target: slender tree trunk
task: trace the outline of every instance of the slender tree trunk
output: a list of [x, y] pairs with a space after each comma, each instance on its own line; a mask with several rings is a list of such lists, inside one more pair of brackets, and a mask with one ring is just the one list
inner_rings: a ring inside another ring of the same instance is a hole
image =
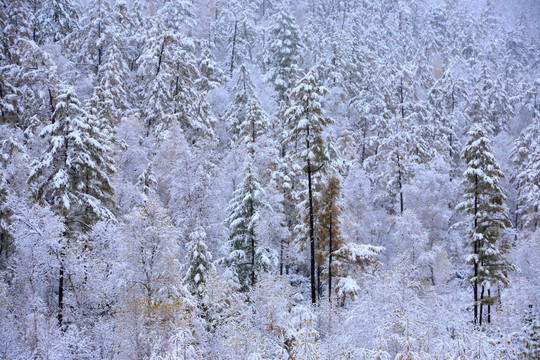
[[[308, 177], [308, 195], [309, 217], [309, 226], [310, 248], [310, 265], [311, 287], [311, 293], [312, 303], [315, 304], [316, 302], [316, 295], [315, 272], [315, 251], [314, 228], [314, 219], [313, 206], [312, 183], [312, 177], [310, 160], [308, 159], [307, 163]], [[309, 148], [309, 139], [308, 141], [308, 150]]]
[[4, 245], [4, 239], [5, 235], [3, 231], [0, 231], [0, 256], [1, 256], [3, 251]]
[[[312, 304], [316, 304], [316, 295], [315, 272], [315, 249], [314, 226], [313, 196], [312, 172], [311, 163], [309, 157], [307, 160], [308, 186], [309, 226], [310, 250], [310, 266], [311, 288], [311, 292]], [[306, 149], [309, 154], [310, 149], [309, 130], [309, 125], [306, 129]]]
[[[474, 321], [475, 325], [479, 323], [478, 316], [478, 259], [475, 259], [474, 262]], [[477, 225], [478, 199], [477, 189], [478, 183], [478, 178], [479, 177], [475, 176], [475, 188], [474, 211], [474, 232], [476, 231]], [[474, 239], [474, 254], [478, 256], [479, 250], [479, 241]]]
[[230, 71], [232, 77], [234, 69], [234, 64], [236, 48], [237, 27], [237, 20], [235, 20], [233, 37], [232, 48], [231, 62], [230, 67]]
[[490, 303], [488, 303], [487, 310], [487, 320], [488, 324], [491, 323], [491, 304], [490, 306], [491, 300], [491, 289], [488, 289], [488, 298], [490, 299]]
[[158, 59], [158, 63], [157, 68], [156, 75], [158, 75], [160, 71], [163, 57], [165, 42], [165, 40], [163, 40], [163, 43], [162, 43]]
[[[0, 114], [2, 118], [5, 118], [6, 116], [4, 112], [3, 108], [4, 107], [0, 108]], [[0, 88], [0, 99], [3, 99], [4, 97], [4, 95], [3, 90], [1, 85]]]
[[399, 188], [400, 204], [400, 214], [403, 214], [404, 208], [403, 194], [402, 187], [402, 175], [400, 159], [399, 152], [397, 152], [397, 156], [398, 174], [398, 184]]
[[318, 265], [317, 265], [316, 269], [317, 273], [317, 295], [318, 299], [321, 299], [322, 297], [322, 281], [321, 283], [322, 267]]
[[[255, 236], [253, 227], [250, 231], [251, 243], [251, 286], [254, 286], [255, 282]], [[250, 204], [250, 217], [253, 218], [254, 212], [253, 206], [253, 202], [251, 199]]]
[[59, 277], [58, 298], [58, 317], [57, 315], [59, 327], [62, 327], [63, 319], [63, 307], [64, 285], [64, 267], [63, 263], [61, 263], [59, 273]]
[[328, 277], [329, 275], [328, 282], [328, 299], [330, 303], [331, 301], [332, 285], [332, 261], [333, 253], [332, 255], [333, 250], [332, 243], [332, 215], [330, 215], [329, 234], [329, 252], [328, 273]]
[[481, 289], [480, 300], [479, 318], [479, 323], [480, 327], [482, 325], [483, 311], [483, 303], [485, 287], [482, 285]]
[[280, 274], [282, 277], [283, 273], [284, 261], [283, 257], [284, 247], [284, 241], [285, 240], [281, 239], [280, 244]]
[[[99, 71], [99, 67], [101, 66], [102, 60], [102, 45], [100, 45], [98, 48], [98, 61], [96, 69], [96, 75]], [[101, 37], [101, 21], [99, 21], [98, 24], [98, 39], [102, 38]], [[99, 43], [101, 44], [101, 42]]]
[[[51, 113], [54, 113], [55, 109], [53, 97], [52, 91], [51, 90], [49, 86], [48, 90], [49, 98], [49, 104], [51, 109]], [[52, 123], [56, 122], [55, 121], [54, 117], [53, 119], [52, 117]]]

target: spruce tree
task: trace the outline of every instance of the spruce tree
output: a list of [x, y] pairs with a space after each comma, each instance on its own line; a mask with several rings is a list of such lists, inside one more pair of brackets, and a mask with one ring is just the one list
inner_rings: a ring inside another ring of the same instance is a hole
[[[537, 89], [535, 89], [531, 105], [532, 117], [532, 122], [521, 133], [514, 143], [511, 155], [511, 159], [516, 169], [511, 179], [517, 189], [516, 206], [516, 228], [520, 222], [522, 228], [536, 229], [540, 223], [540, 147], [538, 140], [540, 137], [540, 107], [536, 102], [536, 96]], [[540, 84], [537, 80], [536, 88]]]
[[137, 185], [141, 190], [144, 203], [148, 200], [151, 194], [155, 194], [157, 187], [157, 180], [155, 174], [153, 170], [153, 165], [151, 161], [138, 178], [137, 181]]
[[269, 32], [269, 44], [266, 50], [265, 57], [265, 61], [268, 68], [265, 76], [265, 80], [271, 83], [278, 94], [278, 99], [282, 100], [285, 93], [289, 88], [291, 76], [294, 72], [300, 63], [302, 45], [300, 37], [300, 32], [295, 19], [287, 5], [282, 3], [279, 9], [272, 17]]
[[44, 0], [41, 4], [37, 12], [35, 22], [39, 27], [37, 31], [37, 39], [39, 43], [46, 43], [50, 41], [56, 42], [61, 40], [75, 30], [79, 24], [79, 10], [72, 0]]
[[329, 161], [328, 151], [324, 133], [327, 126], [333, 121], [324, 115], [322, 104], [322, 98], [327, 92], [326, 88], [317, 86], [313, 69], [308, 74], [298, 81], [296, 85], [291, 91], [290, 95], [291, 105], [285, 113], [287, 121], [288, 137], [286, 142], [295, 146], [291, 154], [302, 162], [302, 167], [308, 179], [306, 206], [308, 214], [308, 234], [306, 234], [310, 244], [310, 267], [312, 304], [316, 302], [315, 255], [315, 238], [314, 193], [316, 188], [315, 179], [317, 175], [325, 171]]
[[504, 205], [506, 198], [499, 183], [504, 176], [492, 153], [491, 142], [483, 125], [475, 122], [468, 133], [469, 139], [462, 156], [467, 166], [464, 174], [464, 201], [457, 206], [468, 215], [470, 245], [472, 252], [468, 257], [468, 264], [473, 265], [473, 274], [468, 278], [473, 285], [474, 305], [474, 323], [481, 325], [483, 320], [483, 307], [487, 304], [487, 321], [490, 322], [490, 307], [496, 299], [496, 295], [491, 295], [491, 288], [497, 284], [508, 284], [508, 272], [513, 268], [504, 255], [507, 249], [503, 240], [504, 231], [511, 225]]
[[527, 312], [524, 320], [525, 324], [523, 328], [523, 349], [521, 354], [523, 359], [529, 360], [538, 359], [540, 358], [540, 326], [537, 314], [532, 310], [532, 305], [529, 305], [529, 308]]
[[482, 121], [485, 125], [487, 129], [495, 135], [503, 131], [508, 129], [508, 121], [513, 117], [514, 113], [510, 100], [510, 96], [506, 93], [504, 84], [501, 78], [493, 78], [490, 70], [486, 64], [483, 64], [478, 74], [475, 79], [475, 84], [471, 94], [469, 95], [470, 101], [466, 110], [469, 117], [475, 122]]
[[245, 121], [240, 124], [238, 142], [246, 144], [254, 144], [257, 140], [257, 138], [263, 136], [268, 130], [268, 118], [265, 111], [262, 108], [256, 96], [253, 96], [249, 101], [247, 105]]
[[228, 126], [228, 130], [232, 137], [234, 142], [238, 141], [241, 125], [246, 119], [249, 100], [255, 97], [255, 87], [250, 77], [249, 72], [243, 63], [239, 68], [237, 72], [238, 73], [235, 84], [233, 88], [234, 98], [232, 103], [230, 104], [225, 116], [225, 120]]
[[267, 270], [265, 254], [269, 252], [260, 247], [256, 228], [260, 215], [261, 208], [270, 206], [262, 199], [264, 191], [258, 181], [252, 165], [248, 163], [245, 170], [244, 180], [234, 192], [233, 197], [229, 203], [228, 211], [229, 215], [227, 221], [229, 225], [229, 244], [231, 252], [226, 262], [235, 272], [242, 290], [245, 291], [255, 284], [258, 270]]
[[52, 122], [42, 130], [41, 136], [48, 138], [48, 147], [43, 153], [39, 161], [34, 162], [29, 181], [37, 185], [36, 192], [38, 200], [48, 203], [59, 213], [69, 218], [68, 222], [81, 224], [89, 226], [98, 220], [115, 218], [112, 212], [113, 205], [112, 201], [113, 189], [110, 176], [116, 171], [112, 154], [112, 150], [109, 145], [110, 128], [107, 123], [93, 116], [84, 110], [72, 89], [68, 87], [56, 98], [57, 104], [52, 117]]
[[[60, 266], [58, 296], [58, 323], [63, 325], [64, 284], [65, 258], [67, 252], [76, 251], [75, 240], [90, 230], [92, 225], [100, 220], [115, 219], [113, 212], [114, 203], [112, 198], [113, 188], [110, 176], [116, 171], [106, 132], [107, 125], [84, 110], [72, 89], [68, 87], [64, 89], [56, 99], [57, 104], [52, 117], [52, 122], [42, 130], [41, 135], [47, 138], [48, 144], [39, 161], [34, 161], [28, 182], [35, 184], [35, 193], [38, 201], [49, 205], [59, 216], [63, 217], [65, 228], [64, 236], [66, 240], [60, 255]], [[83, 248], [89, 248], [87, 243]]]
[[207, 237], [205, 230], [202, 226], [198, 225], [195, 229], [189, 236], [189, 242], [187, 245], [187, 258], [188, 258], [186, 275], [185, 275], [184, 280], [190, 293], [202, 297], [204, 287], [209, 275], [214, 269], [212, 262], [212, 257], [205, 242]]

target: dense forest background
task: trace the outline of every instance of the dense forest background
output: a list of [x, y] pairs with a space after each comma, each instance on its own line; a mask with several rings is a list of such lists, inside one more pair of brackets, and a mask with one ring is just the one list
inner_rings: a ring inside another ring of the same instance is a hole
[[474, 2], [411, 0], [162, 0], [0, 0], [0, 359], [540, 359], [540, 148], [539, 5], [535, 0]]

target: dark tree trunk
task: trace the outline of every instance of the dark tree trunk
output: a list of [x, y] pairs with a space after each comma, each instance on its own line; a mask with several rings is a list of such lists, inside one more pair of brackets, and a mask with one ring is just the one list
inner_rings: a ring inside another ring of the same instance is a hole
[[332, 245], [332, 217], [330, 214], [329, 235], [329, 252], [328, 273], [328, 299], [330, 303], [331, 301], [332, 285], [332, 253], [333, 249]]
[[485, 287], [483, 285], [481, 288], [480, 301], [479, 318], [479, 323], [480, 327], [482, 325], [483, 311], [483, 303]]
[[61, 328], [63, 321], [63, 305], [64, 277], [64, 267], [63, 262], [60, 267], [59, 273], [59, 277], [58, 298], [58, 323]]
[[490, 302], [488, 303], [487, 310], [487, 320], [488, 324], [491, 323], [491, 291], [492, 290], [488, 289], [488, 297]]
[[[312, 176], [310, 160], [308, 159], [307, 163], [308, 179], [308, 195], [309, 217], [309, 226], [310, 248], [310, 265], [311, 287], [311, 293], [312, 303], [315, 304], [316, 302], [316, 295], [315, 272], [315, 251], [314, 228], [314, 219], [313, 206], [312, 183]], [[309, 148], [309, 139], [308, 141], [308, 150]]]
[[4, 251], [4, 247], [5, 248], [6, 258], [8, 257], [8, 252], [7, 235], [2, 231], [0, 231], [0, 257]]
[[402, 187], [402, 175], [400, 159], [399, 152], [397, 154], [398, 175], [399, 197], [400, 195], [400, 214], [403, 214], [404, 208], [403, 194]]
[[231, 60], [230, 69], [231, 76], [233, 75], [236, 47], [237, 28], [237, 20], [235, 20], [233, 37], [232, 48]]
[[[49, 86], [48, 90], [49, 98], [49, 103], [51, 108], [51, 112], [54, 113], [55, 109], [53, 98], [53, 95], [51, 90]], [[52, 117], [52, 123], [56, 122], [55, 121], [54, 117], [53, 119]]]
[[283, 275], [284, 260], [283, 257], [284, 247], [284, 243], [283, 239], [281, 239], [280, 244], [280, 275]]
[[[479, 260], [475, 259], [474, 264], [474, 321], [475, 325], [479, 323], [478, 314], [478, 261]], [[477, 226], [478, 199], [477, 189], [478, 183], [478, 179], [475, 175], [475, 188], [474, 211], [474, 231], [476, 230]], [[479, 241], [475, 239], [474, 244], [474, 254], [478, 256], [479, 250]], [[481, 320], [480, 323], [481, 325]]]
[[[315, 271], [315, 249], [314, 226], [313, 196], [312, 171], [310, 159], [308, 157], [307, 162], [308, 188], [308, 195], [309, 217], [309, 227], [310, 249], [310, 266], [311, 288], [311, 293], [312, 303], [315, 304], [316, 302], [316, 294]], [[306, 148], [308, 152], [310, 148], [309, 131], [309, 125], [306, 129]]]
[[[251, 285], [252, 287], [255, 283], [255, 236], [254, 229], [251, 229], [250, 233], [251, 241]], [[250, 218], [253, 218], [254, 210], [253, 205], [253, 201], [250, 201]]]
[[160, 50], [160, 51], [158, 59], [158, 63], [157, 68], [156, 75], [158, 75], [160, 71], [163, 58], [164, 47], [165, 45], [165, 41], [164, 39]]
[[322, 281], [321, 283], [322, 267], [318, 265], [317, 266], [316, 268], [317, 272], [317, 295], [318, 299], [321, 299], [322, 297]]

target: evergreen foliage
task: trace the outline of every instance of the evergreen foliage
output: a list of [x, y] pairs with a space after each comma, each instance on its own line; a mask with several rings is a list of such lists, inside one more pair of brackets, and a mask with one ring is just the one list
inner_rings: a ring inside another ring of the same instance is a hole
[[[499, 182], [504, 176], [492, 153], [492, 146], [486, 130], [481, 124], [475, 123], [468, 132], [469, 139], [463, 153], [463, 160], [467, 163], [467, 168], [464, 173], [464, 201], [457, 206], [468, 215], [469, 234], [470, 240], [469, 244], [472, 252], [467, 258], [468, 263], [474, 267], [474, 273], [468, 278], [474, 286], [475, 323], [482, 324], [482, 311], [483, 305], [493, 305], [497, 296], [490, 296], [488, 290], [498, 284], [508, 284], [508, 274], [512, 267], [505, 255], [508, 249], [504, 236], [505, 229], [509, 227], [510, 223], [504, 203], [506, 198]], [[480, 314], [476, 312], [480, 305]]]
[[243, 181], [234, 192], [233, 197], [229, 203], [227, 221], [229, 225], [229, 240], [230, 254], [226, 261], [233, 270], [237, 277], [242, 290], [245, 291], [254, 285], [260, 271], [266, 271], [270, 270], [273, 262], [271, 254], [260, 245], [257, 232], [257, 224], [260, 219], [260, 213], [263, 208], [269, 206], [263, 199], [264, 191], [258, 181], [252, 165], [248, 163], [245, 169]]

